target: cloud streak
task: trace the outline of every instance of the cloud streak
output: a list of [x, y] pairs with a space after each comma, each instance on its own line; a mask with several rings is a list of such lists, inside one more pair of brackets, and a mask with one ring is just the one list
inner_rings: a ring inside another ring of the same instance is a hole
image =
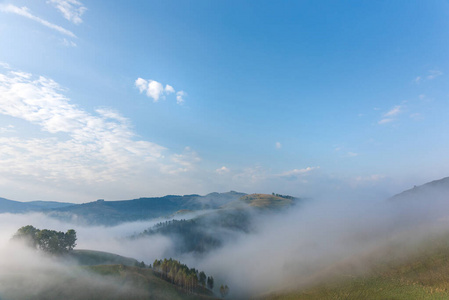
[[83, 22], [82, 18], [81, 17], [87, 9], [80, 1], [74, 0], [50, 0], [47, 2], [51, 4], [55, 7], [61, 12], [65, 19], [77, 25]]
[[394, 121], [397, 116], [401, 113], [402, 113], [403, 108], [401, 105], [397, 105], [382, 115], [382, 119], [378, 121], [378, 124], [381, 125], [389, 123]]
[[6, 4], [8, 5], [0, 5], [0, 11], [7, 13], [11, 13], [16, 14], [37, 22], [49, 28], [59, 32], [60, 33], [68, 36], [76, 39], [76, 35], [70, 31], [58, 25], [51, 23], [48, 21], [36, 16], [31, 13], [27, 7], [18, 7], [14, 5], [10, 4]]

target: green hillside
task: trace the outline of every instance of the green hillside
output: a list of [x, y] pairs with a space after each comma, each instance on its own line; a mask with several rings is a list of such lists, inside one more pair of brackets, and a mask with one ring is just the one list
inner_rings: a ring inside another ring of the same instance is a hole
[[[131, 286], [140, 293], [135, 295], [132, 299], [146, 299], [171, 300], [175, 300], [214, 299], [212, 292], [207, 289], [202, 288], [194, 294], [190, 293], [185, 290], [174, 285], [160, 278], [150, 269], [119, 265], [100, 265], [86, 267], [87, 270], [92, 271], [98, 274], [105, 276], [105, 278], [111, 278], [121, 283], [122, 285]], [[100, 295], [98, 299], [109, 299]], [[131, 299], [126, 297], [121, 299]]]
[[387, 254], [384, 260], [371, 267], [371, 271], [362, 275], [350, 274], [343, 272], [320, 284], [302, 290], [274, 293], [257, 298], [266, 300], [297, 299], [311, 300], [316, 299], [395, 299], [399, 300], [420, 299], [426, 300], [449, 299], [449, 235], [442, 237], [429, 239], [415, 249], [414, 253], [402, 259], [400, 263], [397, 258], [388, 258]]
[[134, 266], [138, 262], [136, 259], [125, 257], [115, 254], [106, 252], [90, 250], [73, 250], [67, 255], [76, 261], [80, 265], [92, 266], [93, 265], [109, 265], [118, 264], [130, 266]]

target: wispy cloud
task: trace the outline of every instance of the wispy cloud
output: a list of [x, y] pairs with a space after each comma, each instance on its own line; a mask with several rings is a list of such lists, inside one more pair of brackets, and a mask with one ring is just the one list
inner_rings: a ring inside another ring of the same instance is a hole
[[276, 177], [280, 177], [286, 179], [294, 179], [300, 176], [303, 176], [310, 172], [311, 172], [320, 168], [319, 166], [315, 167], [308, 167], [301, 169], [295, 169], [281, 173], [282, 174], [277, 174]]
[[384, 117], [390, 117], [398, 115], [401, 111], [401, 107], [402, 106], [398, 105], [394, 107], [390, 110], [384, 114]]
[[[0, 136], [0, 177], [19, 182], [39, 182], [41, 186], [57, 186], [70, 183], [71, 186], [82, 185], [87, 189], [89, 185], [110, 184], [120, 185], [124, 189], [131, 184], [141, 191], [146, 184], [142, 179], [152, 178], [161, 182], [170, 182], [170, 178], [161, 177], [194, 170], [200, 159], [197, 153], [188, 147], [180, 154], [172, 153], [163, 146], [144, 140], [138, 139], [132, 128], [132, 123], [118, 112], [108, 108], [97, 108], [94, 113], [90, 113], [73, 104], [64, 94], [64, 90], [54, 81], [45, 77], [17, 71], [8, 70], [0, 74], [0, 114], [9, 116], [27, 121], [41, 130], [41, 135], [28, 139], [29, 135], [19, 131], [12, 136]], [[6, 127], [4, 131], [10, 131], [15, 128]]]
[[429, 70], [428, 74], [426, 78], [429, 80], [432, 80], [444, 74], [442, 73], [444, 72], [442, 72], [438, 70]]
[[280, 142], [276, 142], [275, 145], [276, 149], [281, 149], [282, 148], [282, 144]]
[[377, 122], [381, 125], [389, 123], [395, 120], [395, 117], [401, 113], [403, 108], [401, 105], [397, 105], [382, 115], [382, 119]]
[[174, 154], [169, 158], [175, 165], [167, 165], [162, 167], [162, 172], [169, 174], [176, 174], [183, 173], [195, 170], [196, 166], [201, 160], [197, 152], [193, 151], [190, 147], [185, 147], [183, 153], [179, 154]]
[[13, 125], [9, 125], [5, 127], [0, 127], [0, 133], [10, 133], [15, 132], [14, 126]]
[[68, 40], [64, 38], [62, 41], [62, 44], [67, 47], [75, 47], [78, 45], [75, 42]]
[[82, 18], [81, 17], [87, 9], [80, 1], [74, 0], [50, 0], [46, 2], [49, 3], [56, 7], [62, 14], [66, 19], [75, 24], [79, 24], [83, 22]]
[[181, 104], [184, 103], [185, 99], [184, 101], [184, 98], [187, 94], [183, 91], [178, 91], [176, 94], [176, 96], [177, 104]]
[[384, 118], [380, 120], [379, 119], [378, 124], [379, 124], [381, 125], [389, 123], [393, 121], [395, 119], [389, 118]]
[[226, 166], [222, 166], [222, 167], [215, 170], [215, 172], [221, 175], [229, 173], [230, 171]]
[[355, 181], [360, 182], [376, 182], [382, 180], [386, 177], [385, 175], [375, 174], [368, 176], [359, 176], [355, 178]]
[[443, 75], [445, 74], [441, 71], [436, 69], [432, 70], [429, 70], [426, 75], [421, 75], [416, 77], [413, 81], [418, 84], [424, 81], [426, 81], [433, 80], [438, 77]]
[[48, 21], [36, 16], [31, 13], [27, 7], [18, 7], [14, 5], [10, 4], [5, 4], [7, 5], [0, 5], [0, 11], [7, 13], [13, 13], [27, 18], [37, 22], [47, 27], [57, 31], [62, 34], [69, 36], [73, 38], [76, 38], [75, 34], [74, 34], [70, 31], [58, 25], [51, 23]]
[[153, 80], [146, 80], [139, 77], [135, 82], [135, 86], [138, 88], [140, 93], [146, 92], [144, 93], [155, 102], [157, 102], [161, 99], [165, 99], [165, 96], [176, 92], [176, 101], [177, 99], [177, 104], [181, 104], [184, 102], [184, 98], [187, 94], [183, 91], [178, 91], [177, 93], [171, 85], [166, 84], [164, 89], [163, 84], [157, 81]]

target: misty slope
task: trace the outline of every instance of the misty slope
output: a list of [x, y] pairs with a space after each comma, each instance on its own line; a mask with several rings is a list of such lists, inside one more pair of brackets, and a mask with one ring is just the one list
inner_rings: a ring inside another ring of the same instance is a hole
[[298, 199], [287, 196], [282, 197], [264, 194], [253, 194], [240, 197], [239, 199], [223, 205], [221, 209], [214, 210], [206, 214], [187, 220], [174, 220], [162, 222], [146, 230], [134, 238], [155, 235], [163, 235], [171, 238], [174, 242], [174, 246], [170, 255], [176, 255], [188, 253], [202, 254], [220, 247], [226, 242], [232, 241], [240, 235], [243, 234], [253, 233], [257, 230], [253, 223], [253, 219], [256, 215], [260, 217], [266, 216], [277, 213], [293, 205]]
[[222, 205], [235, 200], [246, 194], [231, 191], [227, 193], [212, 193], [205, 196], [195, 195], [190, 195], [180, 196], [170, 195], [162, 197], [148, 198], [143, 198], [131, 200], [115, 201], [107, 201], [99, 200], [92, 202], [54, 209], [47, 212], [49, 216], [55, 217], [64, 220], [75, 220], [89, 224], [110, 225], [115, 225], [120, 223], [154, 218], [168, 216], [180, 210], [188, 210], [215, 209]]
[[387, 217], [378, 213], [379, 221], [373, 223], [363, 235], [353, 233], [351, 228], [346, 229], [345, 234], [348, 233], [354, 237], [358, 236], [366, 241], [373, 239], [375, 247], [368, 247], [369, 251], [351, 255], [351, 248], [347, 249], [348, 254], [323, 269], [308, 281], [293, 279], [293, 284], [289, 286], [289, 290], [281, 290], [256, 299], [405, 299], [449, 299], [449, 178], [443, 178], [409, 189], [390, 198], [385, 203], [385, 209], [378, 211], [390, 215]]
[[[427, 201], [434, 200], [435, 196], [441, 197], [441, 198], [449, 200], [449, 176], [441, 179], [432, 181], [427, 183], [402, 192], [390, 198], [391, 201], [409, 200], [407, 201], [416, 200]], [[438, 194], [435, 192], [440, 192]]]
[[355, 272], [350, 263], [343, 263], [335, 275], [323, 282], [310, 287], [298, 290], [274, 293], [258, 298], [259, 300], [302, 299], [356, 299], [395, 299], [399, 300], [418, 299], [449, 299], [449, 234], [441, 236], [428, 238], [409, 253], [400, 257], [389, 257], [389, 249], [384, 249], [385, 258], [372, 265], [366, 263], [365, 267], [370, 266], [370, 271], [362, 274]]
[[[88, 267], [89, 270], [101, 275], [111, 277], [122, 284], [133, 287], [136, 292], [135, 295], [131, 294], [120, 297], [117, 299], [147, 299], [170, 300], [181, 300], [212, 299], [216, 299], [211, 291], [200, 287], [195, 294], [190, 293], [185, 290], [174, 285], [162, 279], [158, 276], [151, 269], [147, 269], [135, 267], [116, 265], [101, 265]], [[110, 293], [103, 294], [105, 295], [97, 294], [95, 299], [109, 299]]]

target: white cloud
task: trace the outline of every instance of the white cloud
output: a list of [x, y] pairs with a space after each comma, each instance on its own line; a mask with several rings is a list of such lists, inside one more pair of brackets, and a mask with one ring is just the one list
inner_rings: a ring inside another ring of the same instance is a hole
[[167, 84], [165, 87], [165, 92], [168, 94], [175, 93], [175, 91], [173, 87]]
[[76, 47], [77, 45], [76, 43], [70, 40], [68, 40], [64, 38], [62, 41], [63, 45], [67, 47]]
[[[152, 179], [159, 186], [167, 183], [174, 184], [170, 177], [163, 176], [193, 170], [200, 159], [196, 153], [187, 147], [182, 154], [171, 153], [164, 147], [148, 141], [137, 139], [136, 134], [132, 131], [130, 121], [119, 113], [107, 108], [96, 109], [95, 113], [89, 113], [75, 105], [64, 95], [61, 87], [54, 81], [45, 77], [17, 71], [7, 71], [0, 74], [0, 114], [24, 120], [41, 130], [40, 135], [29, 138], [30, 133], [17, 131], [13, 136], [0, 136], [0, 184], [4, 191], [6, 182], [11, 186], [27, 186], [32, 189], [42, 191], [42, 194], [68, 194], [60, 192], [71, 188], [84, 191], [74, 193], [85, 193], [89, 190], [101, 195], [107, 194], [111, 197], [117, 197], [116, 190], [129, 196], [130, 190], [139, 191], [137, 196], [141, 196], [142, 190], [148, 189], [148, 180]], [[2, 131], [12, 131], [13, 127], [7, 127]]]
[[[168, 84], [165, 85], [165, 89], [160, 82], [153, 80], [146, 80], [139, 77], [135, 82], [135, 86], [138, 88], [140, 93], [146, 92], [146, 95], [150, 98], [152, 98], [154, 102], [158, 102], [160, 98], [165, 99], [165, 96], [176, 92], [172, 86]], [[178, 91], [176, 94], [177, 104], [180, 104], [184, 102], [183, 97], [187, 95], [184, 91]]]
[[382, 119], [378, 121], [378, 124], [381, 125], [389, 123], [394, 121], [396, 116], [403, 112], [402, 111], [403, 107], [401, 105], [397, 105], [382, 115]]
[[65, 35], [69, 36], [73, 38], [76, 38], [75, 34], [74, 34], [70, 31], [58, 25], [49, 22], [34, 15], [30, 13], [29, 9], [26, 7], [18, 7], [14, 5], [10, 4], [6, 4], [8, 5], [0, 5], [0, 11], [8, 13], [13, 13], [27, 18], [37, 22], [47, 27], [57, 31]]
[[276, 149], [281, 149], [282, 148], [282, 144], [280, 142], [276, 142], [275, 145]]
[[440, 76], [444, 75], [444, 73], [442, 71], [438, 70], [429, 70], [427, 73], [427, 75], [419, 76], [417, 76], [414, 80], [414, 82], [418, 84], [424, 81], [427, 81], [432, 80]]
[[5, 69], [10, 69], [10, 68], [9, 64], [8, 64], [4, 62], [1, 62], [0, 60], [0, 67], [4, 68]]
[[398, 115], [401, 111], [401, 106], [399, 105], [396, 106], [391, 109], [391, 110], [384, 114], [384, 117], [390, 117]]
[[422, 120], [423, 118], [422, 114], [418, 113], [412, 113], [411, 115], [410, 113], [410, 118], [416, 121]]
[[176, 174], [188, 172], [192, 171], [196, 169], [196, 165], [201, 161], [201, 159], [198, 154], [189, 147], [185, 147], [185, 148], [182, 154], [173, 154], [170, 159], [176, 165], [166, 166], [161, 171], [168, 174]]
[[347, 155], [349, 157], [353, 157], [358, 156], [358, 153], [352, 152], [348, 152]]
[[10, 133], [15, 132], [14, 126], [13, 125], [9, 125], [5, 127], [1, 127], [0, 129], [0, 133]]
[[188, 95], [183, 91], [180, 91], [176, 93], [176, 96], [177, 104], [182, 104], [184, 101], [184, 97]]
[[164, 92], [164, 89], [162, 84], [156, 81], [152, 80], [150, 80], [146, 91], [147, 92], [147, 96], [153, 99], [155, 103], [156, 103]]
[[385, 118], [380, 120], [379, 119], [378, 124], [380, 124], [380, 125], [389, 123], [393, 121], [393, 119], [389, 118]]
[[82, 18], [81, 17], [87, 9], [80, 1], [74, 0], [50, 0], [46, 3], [50, 3], [58, 9], [63, 15], [66, 19], [75, 24], [79, 24], [83, 22]]
[[426, 78], [429, 80], [432, 80], [444, 74], [442, 73], [444, 72], [442, 72], [438, 70], [429, 70], [428, 74]]
[[288, 178], [296, 178], [296, 177], [304, 175], [312, 171], [321, 168], [318, 166], [316, 167], [308, 167], [301, 169], [295, 169], [288, 171], [282, 173], [277, 175], [277, 177]]
[[225, 174], [230, 172], [230, 171], [226, 166], [222, 166], [222, 167], [215, 170], [215, 172], [221, 175]]
[[138, 78], [135, 82], [136, 87], [138, 88], [140, 93], [144, 92], [143, 91], [147, 90], [147, 88], [148, 82], [145, 80], [141, 78]]

